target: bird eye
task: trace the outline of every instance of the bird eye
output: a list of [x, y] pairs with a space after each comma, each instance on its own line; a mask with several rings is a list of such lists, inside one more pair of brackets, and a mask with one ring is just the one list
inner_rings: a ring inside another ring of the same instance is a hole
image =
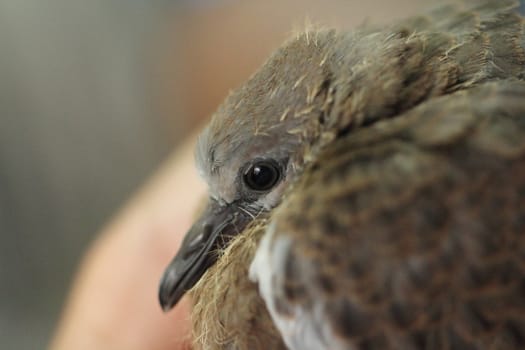
[[265, 161], [258, 161], [250, 165], [244, 173], [243, 179], [245, 183], [250, 189], [261, 192], [270, 190], [280, 179], [281, 175], [280, 168], [275, 162], [271, 161], [263, 160]]

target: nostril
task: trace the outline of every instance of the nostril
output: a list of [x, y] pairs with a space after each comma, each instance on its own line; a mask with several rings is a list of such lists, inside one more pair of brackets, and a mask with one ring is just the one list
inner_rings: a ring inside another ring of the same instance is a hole
[[203, 239], [204, 234], [202, 233], [201, 233], [199, 234], [191, 240], [189, 244], [188, 243], [188, 248], [191, 249], [192, 249], [204, 240]]
[[197, 250], [201, 248], [203, 243], [207, 241], [213, 231], [213, 226], [207, 222], [202, 225], [202, 231], [193, 238], [190, 241], [187, 245], [185, 251], [182, 255], [183, 259], [186, 259], [192, 255]]

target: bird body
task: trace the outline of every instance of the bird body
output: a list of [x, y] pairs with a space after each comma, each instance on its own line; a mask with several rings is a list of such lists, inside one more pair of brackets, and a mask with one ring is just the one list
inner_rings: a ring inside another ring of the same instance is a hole
[[168, 268], [160, 289], [161, 303], [169, 309], [189, 287], [195, 303], [193, 317], [196, 343], [208, 349], [525, 349], [525, 48], [524, 19], [515, 12], [515, 1], [479, 1], [462, 7], [450, 5], [384, 28], [362, 28], [352, 32], [321, 30], [302, 33], [286, 42], [250, 80], [226, 99], [202, 134], [197, 150], [197, 164], [211, 191], [208, 208], [188, 234], [181, 251]]

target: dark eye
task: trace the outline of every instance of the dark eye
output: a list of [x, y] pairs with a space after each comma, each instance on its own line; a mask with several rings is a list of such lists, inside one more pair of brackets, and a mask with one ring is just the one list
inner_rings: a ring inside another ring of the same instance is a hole
[[246, 185], [251, 189], [257, 191], [267, 191], [271, 189], [280, 179], [281, 175], [280, 169], [276, 163], [272, 161], [265, 161], [258, 161], [250, 165], [247, 169], [244, 174], [243, 179]]

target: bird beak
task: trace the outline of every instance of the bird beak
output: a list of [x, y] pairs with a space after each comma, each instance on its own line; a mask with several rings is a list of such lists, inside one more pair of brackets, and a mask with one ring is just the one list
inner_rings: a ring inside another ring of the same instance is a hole
[[173, 308], [183, 295], [196, 284], [204, 273], [217, 259], [217, 250], [225, 247], [229, 240], [241, 231], [250, 222], [250, 217], [236, 206], [231, 204], [221, 205], [211, 198], [205, 210], [197, 220], [186, 235], [178, 252], [166, 269], [160, 283], [159, 292], [159, 302], [165, 312]]

